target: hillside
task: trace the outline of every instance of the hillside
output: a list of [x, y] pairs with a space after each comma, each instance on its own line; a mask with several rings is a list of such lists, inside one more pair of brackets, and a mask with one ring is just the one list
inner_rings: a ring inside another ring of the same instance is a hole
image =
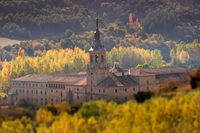
[[133, 14], [133, 18], [135, 21], [138, 17], [141, 22], [144, 33], [155, 33], [162, 34], [165, 38], [180, 41], [185, 41], [190, 42], [196, 39], [200, 39], [199, 32], [200, 34], [200, 6], [200, 2], [197, 0], [169, 0], [165, 1], [161, 0], [124, 0], [120, 1], [108, 0], [86, 0], [82, 1], [76, 0], [50, 0], [52, 1], [46, 0], [0, 0], [0, 35], [2, 36], [20, 39], [28, 39], [48, 37], [57, 36], [64, 36], [68, 33], [68, 29], [74, 33], [80, 33], [94, 29], [94, 20], [96, 16], [96, 12], [98, 12], [102, 22], [101, 23], [106, 27], [112, 22], [121, 24], [126, 26], [128, 22], [128, 17], [131, 12]]

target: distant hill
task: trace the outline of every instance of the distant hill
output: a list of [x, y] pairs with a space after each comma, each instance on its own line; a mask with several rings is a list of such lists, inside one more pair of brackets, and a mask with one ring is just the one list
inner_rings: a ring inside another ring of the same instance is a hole
[[142, 24], [143, 32], [148, 33], [155, 33], [162, 34], [165, 38], [180, 41], [192, 42], [193, 40], [200, 41], [200, 1], [196, 0], [125, 0], [115, 1], [117, 0], [86, 0], [82, 1], [78, 0], [50, 0], [0, 0], [0, 35], [6, 37], [10, 37], [19, 39], [28, 39], [48, 37], [57, 36], [65, 36], [69, 30], [75, 33], [81, 33], [85, 31], [89, 31], [94, 28], [94, 20], [96, 16], [97, 11], [102, 21], [102, 26], [107, 26], [110, 22], [119, 23], [126, 25], [128, 21], [128, 17], [131, 12], [133, 15], [133, 19], [139, 18]]

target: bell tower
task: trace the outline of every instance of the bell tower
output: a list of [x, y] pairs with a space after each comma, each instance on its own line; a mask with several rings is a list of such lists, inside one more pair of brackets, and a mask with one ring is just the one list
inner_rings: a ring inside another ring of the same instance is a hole
[[100, 38], [99, 26], [98, 17], [96, 20], [96, 31], [94, 33], [94, 40], [92, 45], [90, 49], [89, 50], [89, 55], [90, 61], [88, 65], [87, 72], [87, 82], [88, 86], [95, 86], [99, 83], [106, 77], [107, 73], [107, 68], [106, 55], [106, 51], [104, 47], [101, 43]]

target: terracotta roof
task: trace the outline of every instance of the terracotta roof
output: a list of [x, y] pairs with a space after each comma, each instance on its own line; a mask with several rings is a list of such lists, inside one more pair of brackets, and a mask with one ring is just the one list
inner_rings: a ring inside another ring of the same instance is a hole
[[172, 74], [158, 75], [156, 77], [157, 80], [161, 83], [165, 82], [169, 80], [172, 80], [177, 79], [183, 81], [190, 81], [190, 76], [189, 75], [185, 73], [186, 74], [182, 73], [172, 73]]
[[142, 75], [140, 76], [145, 75], [153, 75], [151, 74], [155, 75], [153, 74], [158, 75], [166, 74], [179, 73], [187, 73], [187, 69], [186, 69], [179, 67], [163, 67], [159, 68], [152, 68], [142, 69], [138, 69], [132, 68], [131, 70], [131, 74], [134, 75]]
[[117, 76], [113, 74], [111, 75], [110, 75], [98, 84], [97, 87], [114, 87], [119, 86], [117, 87], [121, 86], [125, 86], [138, 85], [138, 84], [134, 78], [134, 77], [130, 75], [118, 76]]
[[77, 85], [81, 86], [83, 85], [87, 85], [87, 79], [85, 74], [70, 74], [72, 75], [66, 74], [57, 74], [49, 75], [33, 74], [29, 74], [31, 75], [27, 75], [19, 78], [13, 79], [13, 81], [17, 81], [32, 82], [54, 82], [65, 83], [67, 85]]

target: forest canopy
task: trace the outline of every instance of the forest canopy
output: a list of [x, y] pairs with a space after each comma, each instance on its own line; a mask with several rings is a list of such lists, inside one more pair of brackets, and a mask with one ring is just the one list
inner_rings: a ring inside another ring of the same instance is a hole
[[8, 118], [0, 116], [0, 124], [0, 128], [1, 132], [11, 133], [16, 132], [30, 132], [28, 133], [36, 132], [41, 133], [52, 132], [56, 132], [63, 133], [61, 132], [82, 133], [127, 133], [132, 132], [139, 133], [143, 132], [148, 133], [169, 133], [192, 132], [196, 133], [199, 132], [200, 126], [200, 111], [200, 104], [199, 100], [200, 94], [199, 90], [195, 90], [188, 93], [179, 92], [174, 97], [170, 98], [166, 98], [157, 96], [143, 103], [138, 103], [133, 100], [127, 102], [123, 104], [117, 104], [113, 102], [98, 101], [94, 101], [86, 103], [75, 113], [70, 113], [69, 107], [64, 104], [53, 107], [42, 107], [32, 114], [32, 118], [30, 115], [23, 115], [19, 118], [13, 117]]

